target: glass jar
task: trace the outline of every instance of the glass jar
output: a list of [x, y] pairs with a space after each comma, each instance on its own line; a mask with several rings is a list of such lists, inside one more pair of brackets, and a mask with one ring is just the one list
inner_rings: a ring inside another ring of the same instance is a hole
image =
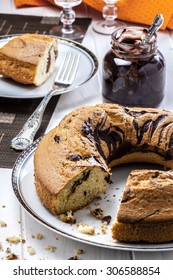
[[160, 104], [164, 97], [165, 79], [165, 61], [163, 56], [157, 48], [158, 47], [156, 34], [154, 34], [149, 43], [145, 44], [140, 43], [148, 30], [140, 27], [127, 27], [126, 29], [122, 28], [115, 31], [112, 35], [112, 48], [108, 51], [103, 60], [103, 73], [102, 71], [103, 78], [102, 86], [103, 102], [116, 103], [126, 106], [156, 107]]

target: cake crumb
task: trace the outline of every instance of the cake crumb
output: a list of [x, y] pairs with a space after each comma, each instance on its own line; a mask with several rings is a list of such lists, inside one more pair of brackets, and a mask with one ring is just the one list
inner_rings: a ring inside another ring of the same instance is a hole
[[75, 249], [74, 252], [75, 255], [79, 255], [84, 254], [84, 250], [82, 249]]
[[102, 223], [104, 223], [108, 225], [111, 221], [111, 216], [109, 215], [105, 216], [102, 218]]
[[96, 209], [91, 209], [90, 212], [90, 214], [96, 218], [96, 219], [101, 220], [103, 217], [103, 210], [100, 208], [94, 208]]
[[7, 242], [15, 244], [17, 244], [22, 240], [18, 237], [14, 236], [10, 237], [7, 237], [6, 240]]
[[7, 247], [6, 249], [6, 253], [11, 254], [11, 248]]
[[11, 254], [7, 256], [6, 255], [6, 260], [15, 260], [19, 259], [18, 256], [13, 253]]
[[0, 227], [7, 227], [7, 226], [6, 222], [5, 222], [1, 220], [0, 221]]
[[36, 236], [36, 237], [38, 240], [42, 240], [44, 238], [42, 234], [40, 233], [39, 232]]
[[3, 251], [2, 242], [0, 242], [0, 251]]
[[32, 238], [34, 239], [41, 240], [45, 237], [40, 233], [37, 233], [35, 236], [33, 233]]
[[102, 234], [106, 234], [107, 232], [107, 224], [103, 223], [101, 226], [101, 228]]
[[79, 260], [78, 256], [72, 256], [74, 257], [71, 257], [67, 260]]
[[27, 248], [27, 252], [31, 255], [32, 255], [36, 254], [36, 250], [31, 246], [28, 246]]
[[67, 214], [60, 214], [59, 218], [60, 218], [61, 221], [67, 223], [71, 224], [75, 224], [76, 222], [76, 217], [75, 219], [74, 215], [72, 211], [68, 211]]
[[56, 247], [51, 245], [47, 245], [45, 248], [45, 250], [47, 250], [51, 252], [53, 252], [58, 248]]
[[90, 226], [86, 224], [82, 224], [78, 226], [79, 233], [80, 232], [85, 234], [94, 235], [95, 231], [94, 227]]

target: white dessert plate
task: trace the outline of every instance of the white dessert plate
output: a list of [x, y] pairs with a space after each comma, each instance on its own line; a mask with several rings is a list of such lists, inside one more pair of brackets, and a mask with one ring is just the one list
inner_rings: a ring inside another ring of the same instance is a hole
[[[112, 240], [111, 235], [111, 227], [116, 215], [117, 209], [120, 203], [122, 194], [129, 172], [133, 169], [151, 168], [155, 169], [155, 166], [140, 164], [132, 164], [121, 166], [114, 168], [112, 177], [113, 183], [109, 185], [109, 187], [106, 193], [93, 201], [90, 205], [81, 210], [76, 211], [74, 215], [76, 219], [76, 224], [71, 225], [63, 222], [43, 206], [36, 192], [34, 182], [33, 156], [37, 145], [39, 141], [39, 138], [19, 156], [14, 166], [12, 173], [12, 184], [14, 192], [19, 202], [23, 207], [34, 219], [50, 229], [68, 238], [92, 245], [106, 248], [122, 250], [147, 251], [164, 251], [173, 249], [173, 242], [158, 244], [136, 243], [125, 243]], [[109, 225], [105, 229], [102, 222], [91, 215], [90, 209], [95, 209], [100, 208], [103, 210], [104, 216], [110, 215], [112, 219]], [[92, 225], [95, 229], [95, 235], [88, 235], [78, 231], [78, 225], [81, 224]]]
[[[23, 85], [14, 81], [11, 79], [0, 76], [0, 97], [13, 98], [40, 98], [44, 96], [51, 88], [57, 71], [61, 63], [66, 52], [80, 53], [80, 61], [79, 68], [76, 75], [74, 83], [70, 86], [63, 92], [71, 91], [86, 83], [88, 81], [95, 75], [98, 69], [98, 61], [94, 54], [88, 49], [83, 46], [79, 43], [66, 39], [58, 38], [58, 57], [56, 62], [54, 71], [50, 77], [45, 83], [38, 87], [31, 85]], [[0, 48], [5, 45], [8, 41], [17, 36], [0, 36]]]

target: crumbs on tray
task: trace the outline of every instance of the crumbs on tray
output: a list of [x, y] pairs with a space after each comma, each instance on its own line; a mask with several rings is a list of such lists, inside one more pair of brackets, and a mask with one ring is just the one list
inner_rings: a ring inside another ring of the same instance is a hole
[[36, 254], [36, 250], [31, 246], [29, 246], [28, 245], [27, 250], [30, 255], [35, 255]]
[[78, 231], [85, 234], [94, 235], [95, 234], [95, 230], [94, 227], [90, 226], [86, 224], [82, 224], [78, 226]]
[[60, 214], [59, 217], [61, 221], [67, 223], [71, 224], [75, 224], [76, 222], [76, 218], [74, 217], [74, 213], [71, 211], [69, 211], [65, 214]]

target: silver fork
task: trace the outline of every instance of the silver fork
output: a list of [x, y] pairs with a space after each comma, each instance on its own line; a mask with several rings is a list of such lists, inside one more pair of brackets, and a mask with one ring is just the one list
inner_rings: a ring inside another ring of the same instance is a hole
[[12, 139], [11, 144], [11, 148], [18, 150], [23, 150], [27, 148], [33, 141], [36, 133], [41, 125], [43, 114], [49, 101], [54, 94], [62, 94], [66, 89], [69, 86], [74, 82], [75, 76], [77, 72], [78, 67], [80, 58], [80, 54], [68, 53], [67, 52], [60, 67], [55, 78], [52, 88], [45, 96], [41, 102], [33, 113], [25, 123], [22, 128], [21, 130], [16, 137]]

